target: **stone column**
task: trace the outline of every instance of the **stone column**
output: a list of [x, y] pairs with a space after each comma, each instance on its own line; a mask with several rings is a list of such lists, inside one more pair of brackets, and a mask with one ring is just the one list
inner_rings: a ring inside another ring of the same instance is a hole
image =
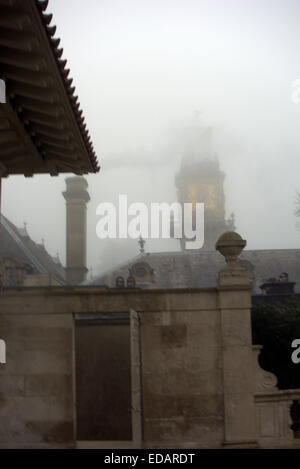
[[221, 329], [223, 360], [224, 421], [224, 446], [234, 448], [253, 447], [257, 446], [256, 437], [255, 406], [254, 401], [254, 385], [255, 381], [253, 369], [251, 326], [251, 288], [246, 270], [239, 266], [236, 259], [247, 243], [237, 233], [231, 232], [225, 232], [216, 243], [216, 248], [225, 258], [227, 266], [219, 272], [218, 281], [219, 304], [221, 319]]
[[87, 203], [90, 199], [87, 189], [88, 185], [86, 180], [83, 177], [77, 176], [66, 179], [66, 191], [62, 193], [66, 201], [66, 262], [67, 282], [71, 284], [78, 284], [82, 282], [86, 279], [86, 274], [88, 270], [86, 266], [86, 255], [87, 207]]
[[0, 364], [5, 364], [6, 362], [6, 345], [4, 340], [2, 339], [0, 339]]

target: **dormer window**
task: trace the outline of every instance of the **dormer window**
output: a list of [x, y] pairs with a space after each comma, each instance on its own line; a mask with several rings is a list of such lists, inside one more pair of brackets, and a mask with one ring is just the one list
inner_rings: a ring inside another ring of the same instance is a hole
[[154, 271], [147, 262], [139, 262], [131, 266], [130, 271], [130, 275], [134, 277], [136, 283], [139, 283], [154, 282]]
[[123, 277], [122, 276], [118, 276], [116, 279], [115, 284], [117, 289], [118, 288], [124, 288], [125, 286], [125, 281]]

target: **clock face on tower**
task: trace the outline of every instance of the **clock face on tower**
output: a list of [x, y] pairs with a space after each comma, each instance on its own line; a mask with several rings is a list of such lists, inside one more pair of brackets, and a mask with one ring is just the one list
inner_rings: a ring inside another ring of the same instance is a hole
[[188, 202], [192, 203], [194, 208], [196, 203], [204, 203], [204, 209], [216, 212], [217, 210], [216, 199], [216, 193], [215, 188], [213, 184], [200, 184], [198, 185], [192, 185], [188, 187]]

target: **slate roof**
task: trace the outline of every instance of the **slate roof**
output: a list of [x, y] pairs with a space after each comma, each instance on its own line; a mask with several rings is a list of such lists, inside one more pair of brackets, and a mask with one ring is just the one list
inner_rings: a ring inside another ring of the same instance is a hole
[[[129, 270], [132, 265], [138, 262], [146, 262], [154, 271], [154, 283], [150, 282], [143, 286], [146, 288], [207, 288], [217, 286], [217, 274], [225, 265], [225, 261], [222, 255], [215, 251], [203, 251], [183, 251], [141, 254], [116, 268], [85, 283], [89, 285], [106, 285], [110, 287], [115, 287], [115, 280], [117, 276], [123, 276], [126, 280], [129, 274]], [[260, 286], [264, 280], [273, 277], [278, 278], [282, 272], [288, 272], [290, 281], [296, 282], [295, 288], [295, 292], [300, 293], [300, 249], [275, 249], [270, 250], [244, 250], [240, 256], [240, 264], [248, 269], [253, 288], [253, 294], [261, 294]]]
[[52, 275], [58, 280], [63, 283], [66, 281], [65, 271], [58, 258], [54, 258], [48, 253], [43, 244], [37, 244], [30, 238], [25, 228], [18, 228], [5, 217], [0, 214], [0, 258], [11, 258], [18, 261], [22, 264], [26, 264], [30, 266], [34, 275]]

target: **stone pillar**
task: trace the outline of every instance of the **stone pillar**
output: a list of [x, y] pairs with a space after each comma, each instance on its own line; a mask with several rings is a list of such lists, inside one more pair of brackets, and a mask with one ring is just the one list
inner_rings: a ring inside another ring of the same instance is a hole
[[6, 345], [4, 340], [2, 339], [0, 339], [0, 364], [5, 364], [6, 362]]
[[87, 208], [87, 203], [90, 199], [87, 189], [88, 185], [86, 180], [80, 176], [66, 178], [66, 191], [62, 193], [66, 201], [66, 262], [67, 282], [71, 284], [78, 284], [84, 281], [88, 270], [86, 266], [86, 254]]
[[225, 258], [227, 266], [219, 272], [218, 281], [219, 304], [221, 319], [221, 330], [223, 358], [223, 382], [224, 404], [224, 446], [234, 448], [253, 447], [257, 446], [256, 437], [255, 406], [254, 401], [254, 386], [255, 380], [253, 370], [251, 323], [251, 288], [246, 270], [239, 266], [236, 259], [247, 243], [237, 233], [231, 232], [226, 232], [217, 241], [216, 248]]

